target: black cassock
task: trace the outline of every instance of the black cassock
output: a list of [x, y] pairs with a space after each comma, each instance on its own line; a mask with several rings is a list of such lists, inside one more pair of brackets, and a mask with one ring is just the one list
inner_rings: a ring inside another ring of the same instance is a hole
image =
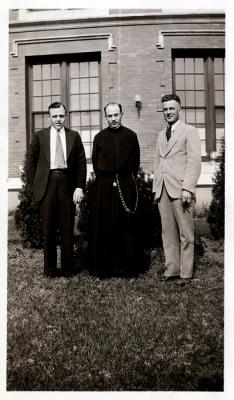
[[[136, 189], [135, 178], [137, 175], [140, 163], [140, 150], [137, 135], [133, 131], [121, 125], [118, 129], [107, 128], [101, 131], [94, 138], [92, 158], [94, 171], [96, 176], [93, 193], [93, 199], [90, 232], [89, 252], [91, 273], [101, 277], [122, 276], [133, 276], [138, 273], [141, 266], [142, 258], [141, 244], [139, 238], [136, 215], [130, 213], [125, 210], [123, 203], [133, 212], [136, 204]], [[116, 175], [118, 173], [119, 187], [116, 184]], [[122, 199], [121, 201], [120, 189], [122, 194]]]

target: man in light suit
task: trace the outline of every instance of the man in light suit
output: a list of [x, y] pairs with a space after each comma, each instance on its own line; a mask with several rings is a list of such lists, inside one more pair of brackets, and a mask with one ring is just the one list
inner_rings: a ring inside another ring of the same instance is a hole
[[[51, 126], [48, 128], [35, 133], [30, 148], [26, 165], [26, 170], [34, 195], [35, 200], [39, 203], [41, 214], [44, 237], [44, 275], [49, 277], [64, 276], [70, 276], [73, 271], [72, 265], [73, 253], [73, 236], [75, 209], [75, 204], [79, 203], [83, 197], [83, 193], [86, 183], [86, 161], [84, 149], [80, 136], [77, 132], [68, 129], [64, 127], [67, 115], [66, 107], [61, 102], [55, 102], [50, 105], [48, 111], [48, 116]], [[58, 227], [60, 231], [61, 241], [61, 271], [57, 267], [57, 243], [56, 238]]]
[[162, 230], [162, 238], [165, 256], [165, 274], [161, 280], [167, 281], [172, 279], [179, 278], [177, 284], [184, 285], [189, 283], [193, 275], [194, 251], [194, 226], [193, 211], [195, 196], [195, 189], [201, 170], [201, 153], [200, 138], [196, 128], [185, 123], [180, 120], [181, 108], [180, 98], [174, 94], [162, 96], [162, 105], [164, 117], [167, 123], [167, 128], [160, 132], [157, 143], [155, 156], [153, 188], [158, 205], [161, 218]]

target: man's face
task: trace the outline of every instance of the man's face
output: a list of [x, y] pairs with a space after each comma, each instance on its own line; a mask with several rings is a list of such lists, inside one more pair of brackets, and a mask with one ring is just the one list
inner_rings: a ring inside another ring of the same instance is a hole
[[122, 118], [122, 113], [121, 113], [118, 105], [116, 104], [114, 105], [109, 105], [106, 109], [106, 114], [105, 114], [109, 127], [116, 129], [120, 127]]
[[60, 108], [51, 108], [48, 117], [51, 124], [56, 130], [61, 130], [64, 126], [64, 125], [66, 118], [66, 114], [65, 110], [63, 106], [58, 107]]
[[174, 100], [170, 100], [162, 103], [164, 117], [168, 124], [172, 125], [173, 124], [179, 119], [181, 110], [180, 105], [179, 103]]

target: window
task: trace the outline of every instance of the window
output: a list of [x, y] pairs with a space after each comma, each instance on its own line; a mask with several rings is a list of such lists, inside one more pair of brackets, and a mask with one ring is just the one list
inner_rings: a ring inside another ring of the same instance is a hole
[[70, 125], [72, 129], [79, 131], [84, 145], [87, 157], [91, 158], [91, 145], [95, 135], [100, 129], [100, 124], [99, 122], [100, 118], [99, 95], [99, 83], [98, 62], [95, 61], [91, 62], [70, 62], [69, 85]]
[[101, 123], [100, 122], [100, 77], [99, 68], [100, 64], [97, 57], [89, 59], [87, 57], [83, 59], [78, 58], [64, 59], [53, 61], [48, 60], [38, 62], [34, 61], [29, 63], [29, 109], [30, 119], [29, 124], [30, 132], [34, 132], [43, 128], [49, 126], [48, 116], [48, 107], [52, 102], [59, 101], [63, 102], [66, 106], [68, 111], [68, 120], [66, 125], [72, 129], [79, 131], [85, 150], [87, 159], [91, 158], [92, 145], [95, 134], [100, 130]]
[[213, 152], [219, 152], [221, 141], [224, 135], [224, 117], [225, 113], [224, 80], [225, 71], [224, 56], [224, 52], [203, 53], [194, 51], [191, 53], [181, 53], [177, 51], [173, 55], [173, 91], [177, 93], [181, 99], [183, 113], [182, 114], [182, 119], [189, 124], [195, 125], [198, 128], [201, 140], [202, 156], [203, 160], [211, 160]]

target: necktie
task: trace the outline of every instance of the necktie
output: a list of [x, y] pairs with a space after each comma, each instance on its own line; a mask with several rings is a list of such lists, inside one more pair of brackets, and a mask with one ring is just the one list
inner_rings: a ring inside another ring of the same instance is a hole
[[167, 128], [166, 133], [167, 140], [168, 142], [171, 136], [171, 126], [170, 124]]
[[57, 131], [56, 140], [56, 146], [55, 159], [54, 164], [56, 169], [59, 168], [65, 168], [65, 162], [63, 150], [61, 141], [60, 132], [61, 131]]

